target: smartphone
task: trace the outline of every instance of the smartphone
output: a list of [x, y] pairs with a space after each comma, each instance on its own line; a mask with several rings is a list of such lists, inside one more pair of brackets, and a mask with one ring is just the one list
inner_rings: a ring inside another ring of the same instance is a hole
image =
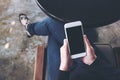
[[76, 21], [74, 22], [66, 23], [64, 26], [66, 38], [68, 39], [68, 43], [69, 53], [71, 54], [71, 58], [73, 59], [86, 56], [86, 51], [84, 42], [83, 37], [84, 32], [83, 29], [82, 22], [80, 21]]

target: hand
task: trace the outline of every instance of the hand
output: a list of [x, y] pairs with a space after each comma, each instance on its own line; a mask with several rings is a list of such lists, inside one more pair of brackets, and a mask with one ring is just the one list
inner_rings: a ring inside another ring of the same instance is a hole
[[94, 62], [97, 57], [95, 54], [94, 50], [89, 41], [86, 35], [83, 35], [84, 40], [86, 47], [86, 51], [87, 55], [86, 56], [82, 58], [82, 60], [85, 64], [90, 65]]
[[60, 66], [60, 70], [65, 71], [66, 71], [70, 68], [69, 67], [72, 63], [72, 59], [70, 57], [68, 49], [68, 43], [67, 39], [64, 39], [64, 43], [62, 47], [60, 49], [61, 62]]
[[[64, 43], [62, 47], [60, 48], [61, 58], [60, 70], [65, 71], [67, 71], [68, 70], [70, 65], [72, 65], [72, 59], [70, 57], [68, 50], [68, 43], [67, 39], [64, 39]], [[82, 60], [85, 64], [90, 65], [94, 62], [97, 57], [95, 54], [94, 50], [89, 41], [86, 35], [83, 36], [86, 47], [86, 51], [87, 55], [86, 56], [82, 58]]]

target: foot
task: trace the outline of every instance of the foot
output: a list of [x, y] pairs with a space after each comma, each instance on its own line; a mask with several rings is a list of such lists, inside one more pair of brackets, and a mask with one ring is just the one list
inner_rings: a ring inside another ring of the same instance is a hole
[[29, 37], [29, 39], [32, 35], [28, 32], [28, 28], [27, 27], [30, 22], [29, 19], [26, 14], [21, 13], [20, 15], [19, 13], [19, 20], [22, 25], [25, 26], [26, 30], [27, 37]]
[[23, 13], [19, 14], [19, 20], [22, 25], [25, 26], [29, 24], [29, 19], [26, 14], [21, 14]]

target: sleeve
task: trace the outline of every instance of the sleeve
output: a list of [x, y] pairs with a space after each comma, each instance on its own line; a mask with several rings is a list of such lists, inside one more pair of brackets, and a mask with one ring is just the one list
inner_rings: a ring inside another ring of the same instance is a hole
[[57, 80], [69, 80], [69, 73], [70, 75], [69, 71], [63, 71], [59, 70], [59, 73], [57, 77]]
[[94, 72], [102, 77], [106, 80], [120, 80], [120, 69], [115, 68], [107, 64], [105, 60], [104, 62], [104, 59], [100, 58], [95, 59], [97, 60], [89, 67], [91, 68], [95, 71]]
[[49, 35], [48, 23], [49, 19], [48, 17], [47, 19], [43, 20], [45, 21], [39, 22], [28, 24], [27, 28], [28, 32], [32, 35], [41, 35], [45, 36]]

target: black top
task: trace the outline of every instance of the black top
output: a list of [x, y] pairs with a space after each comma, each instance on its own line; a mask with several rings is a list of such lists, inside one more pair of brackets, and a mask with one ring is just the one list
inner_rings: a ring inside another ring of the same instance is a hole
[[120, 0], [36, 0], [41, 9], [46, 13], [51, 16], [62, 21], [66, 22], [78, 20], [82, 21], [84, 25], [84, 27], [97, 27], [112, 23], [120, 19]]
[[82, 65], [75, 67], [76, 68], [70, 71], [59, 71], [59, 74], [57, 80], [120, 80], [120, 70], [114, 69], [116, 68], [110, 67], [110, 66], [106, 64], [107, 65], [103, 65], [103, 64], [107, 63], [102, 60], [104, 59], [97, 58], [97, 60], [91, 65], [90, 66], [86, 65], [83, 63], [82, 68], [82, 70], [80, 66]]

